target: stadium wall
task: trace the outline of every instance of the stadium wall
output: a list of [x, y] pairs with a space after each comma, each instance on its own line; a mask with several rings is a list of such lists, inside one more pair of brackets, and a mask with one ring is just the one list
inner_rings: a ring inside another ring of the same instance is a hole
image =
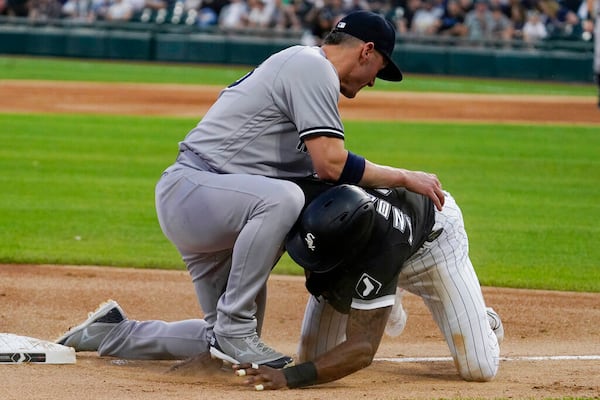
[[[38, 26], [1, 24], [0, 29], [0, 54], [11, 55], [26, 55], [122, 60], [165, 61], [222, 64], [257, 65], [270, 54], [299, 42], [296, 38], [272, 38], [238, 34], [227, 34], [196, 32], [163, 32], [150, 30], [102, 29], [89, 27]], [[398, 41], [393, 56], [406, 73], [417, 73], [498, 78], [525, 79], [570, 82], [593, 82], [593, 51], [570, 51], [565, 49], [513, 48], [440, 44], [418, 44]]]

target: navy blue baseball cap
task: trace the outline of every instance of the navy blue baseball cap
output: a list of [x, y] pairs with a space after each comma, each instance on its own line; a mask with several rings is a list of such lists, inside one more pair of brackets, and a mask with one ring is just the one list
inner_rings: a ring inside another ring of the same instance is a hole
[[387, 66], [378, 73], [377, 77], [384, 80], [391, 81], [401, 81], [403, 77], [402, 73], [399, 68], [393, 61], [391, 57], [395, 43], [395, 29], [392, 23], [381, 16], [375, 13], [368, 11], [355, 11], [342, 18], [333, 29], [334, 32], [342, 32], [348, 34], [365, 42], [373, 42], [376, 50], [380, 52], [387, 61]]

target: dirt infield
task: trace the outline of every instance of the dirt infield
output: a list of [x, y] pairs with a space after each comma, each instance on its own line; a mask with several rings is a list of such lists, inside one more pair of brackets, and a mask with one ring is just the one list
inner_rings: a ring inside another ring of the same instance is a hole
[[[348, 400], [363, 399], [507, 398], [592, 397], [600, 395], [600, 360], [529, 360], [524, 357], [600, 355], [600, 294], [583, 294], [484, 288], [487, 302], [495, 307], [504, 320], [506, 338], [502, 346], [502, 356], [517, 359], [502, 361], [497, 379], [487, 383], [470, 383], [460, 380], [451, 361], [397, 363], [376, 361], [368, 368], [334, 383], [297, 391], [256, 393], [241, 385], [241, 379], [225, 372], [210, 376], [200, 373], [167, 374], [167, 370], [174, 362], [137, 361], [131, 362], [99, 357], [93, 353], [78, 353], [77, 364], [64, 366], [32, 365], [0, 366], [3, 383], [0, 387], [0, 399], [54, 399], [73, 400], [85, 397], [92, 399], [252, 399], [257, 398], [330, 399], [336, 397]], [[1, 331], [52, 340], [62, 334], [64, 329], [79, 322], [102, 301], [112, 297], [118, 301], [131, 318], [176, 320], [201, 316], [187, 272], [88, 267], [33, 266], [0, 265]], [[294, 354], [306, 295], [302, 279], [274, 275], [269, 281], [269, 299], [264, 339], [279, 350]], [[407, 329], [399, 338], [385, 338], [376, 357], [445, 357], [449, 355], [446, 345], [421, 300], [414, 295], [406, 295], [405, 306], [409, 314]]]
[[[600, 113], [593, 97], [555, 96], [514, 96], [392, 92], [367, 91], [359, 93], [358, 98], [350, 100], [342, 98], [340, 105], [342, 117], [346, 119], [468, 121], [505, 123], [512, 122], [529, 122], [553, 124], [600, 124]], [[183, 85], [110, 84], [102, 83], [20, 81], [0, 80], [0, 112], [81, 113], [200, 117], [217, 98], [219, 88], [203, 86]]]
[[[385, 338], [376, 358], [420, 358], [410, 362], [375, 361], [369, 368], [337, 382], [306, 389], [282, 392], [255, 392], [241, 385], [241, 379], [224, 372], [209, 376], [200, 372], [166, 373], [173, 361], [126, 361], [99, 357], [93, 353], [78, 353], [76, 365], [57, 366], [24, 364], [0, 367], [0, 399], [166, 399], [253, 399], [257, 398], [330, 399], [336, 397], [347, 399], [530, 398], [583, 397], [600, 399], [600, 294], [518, 290], [485, 287], [486, 302], [499, 312], [505, 325], [506, 337], [501, 349], [502, 358], [499, 375], [492, 383], [468, 383], [459, 379], [445, 343], [420, 299], [411, 295], [406, 296], [405, 306], [409, 314], [408, 326], [400, 338]], [[112, 297], [119, 302], [131, 318], [174, 320], [201, 317], [187, 272], [92, 267], [0, 265], [0, 331], [52, 340], [69, 327], [79, 322], [102, 301]], [[464, 96], [402, 93], [398, 94], [368, 92], [341, 104], [343, 117], [349, 119], [434, 120], [600, 124], [600, 113], [592, 98], [557, 97]], [[95, 84], [7, 81], [0, 80], [0, 112], [89, 113], [113, 114], [201, 116], [216, 97], [219, 90], [208, 87], [169, 85]], [[290, 354], [295, 352], [306, 295], [300, 278], [273, 276], [269, 282], [269, 299], [264, 337], [269, 344]], [[432, 357], [445, 357], [441, 360], [427, 359]]]

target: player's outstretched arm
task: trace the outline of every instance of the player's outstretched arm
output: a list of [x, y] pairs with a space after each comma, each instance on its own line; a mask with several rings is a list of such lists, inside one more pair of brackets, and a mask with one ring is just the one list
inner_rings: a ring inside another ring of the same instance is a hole
[[351, 310], [346, 331], [347, 340], [327, 352], [317, 357], [315, 361], [319, 377], [318, 383], [325, 383], [339, 379], [367, 367], [371, 364], [380, 344], [391, 307], [385, 307], [372, 310]]
[[[357, 184], [362, 187], [379, 188], [404, 187], [413, 192], [421, 194], [430, 198], [438, 210], [442, 209], [444, 202], [444, 196], [441, 183], [435, 174], [418, 171], [413, 171], [389, 166], [379, 165], [364, 159], [364, 169], [359, 176], [360, 180], [356, 182], [340, 182], [341, 176], [349, 176], [356, 177], [352, 168], [348, 168], [348, 160], [351, 154], [344, 148], [344, 141], [338, 138], [323, 136], [318, 136], [305, 139], [305, 143], [312, 160], [316, 172], [320, 179], [333, 182]], [[351, 167], [358, 164], [350, 163]], [[353, 160], [357, 160], [355, 155]]]
[[378, 165], [366, 160], [365, 170], [361, 181], [359, 185], [365, 187], [379, 188], [388, 187], [404, 187], [413, 192], [421, 194], [430, 198], [433, 202], [436, 208], [441, 211], [444, 204], [444, 195], [441, 183], [435, 174], [419, 171], [414, 171], [386, 166]]
[[325, 383], [337, 380], [369, 366], [373, 359], [380, 343], [391, 308], [387, 307], [373, 310], [352, 310], [348, 319], [347, 340], [310, 362], [306, 362], [293, 367], [279, 370], [264, 366], [245, 364], [234, 366], [237, 374], [246, 377], [245, 383], [257, 390], [270, 390], [301, 387]]

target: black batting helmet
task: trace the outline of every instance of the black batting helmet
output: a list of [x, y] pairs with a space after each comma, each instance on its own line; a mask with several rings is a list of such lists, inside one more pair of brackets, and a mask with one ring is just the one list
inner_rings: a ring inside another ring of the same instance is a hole
[[371, 234], [375, 217], [374, 203], [370, 196], [362, 189], [352, 185], [342, 185], [334, 187], [319, 195], [309, 204], [288, 236], [286, 242], [286, 249], [293, 260], [305, 269], [317, 273], [327, 272], [356, 256], [366, 246]]

